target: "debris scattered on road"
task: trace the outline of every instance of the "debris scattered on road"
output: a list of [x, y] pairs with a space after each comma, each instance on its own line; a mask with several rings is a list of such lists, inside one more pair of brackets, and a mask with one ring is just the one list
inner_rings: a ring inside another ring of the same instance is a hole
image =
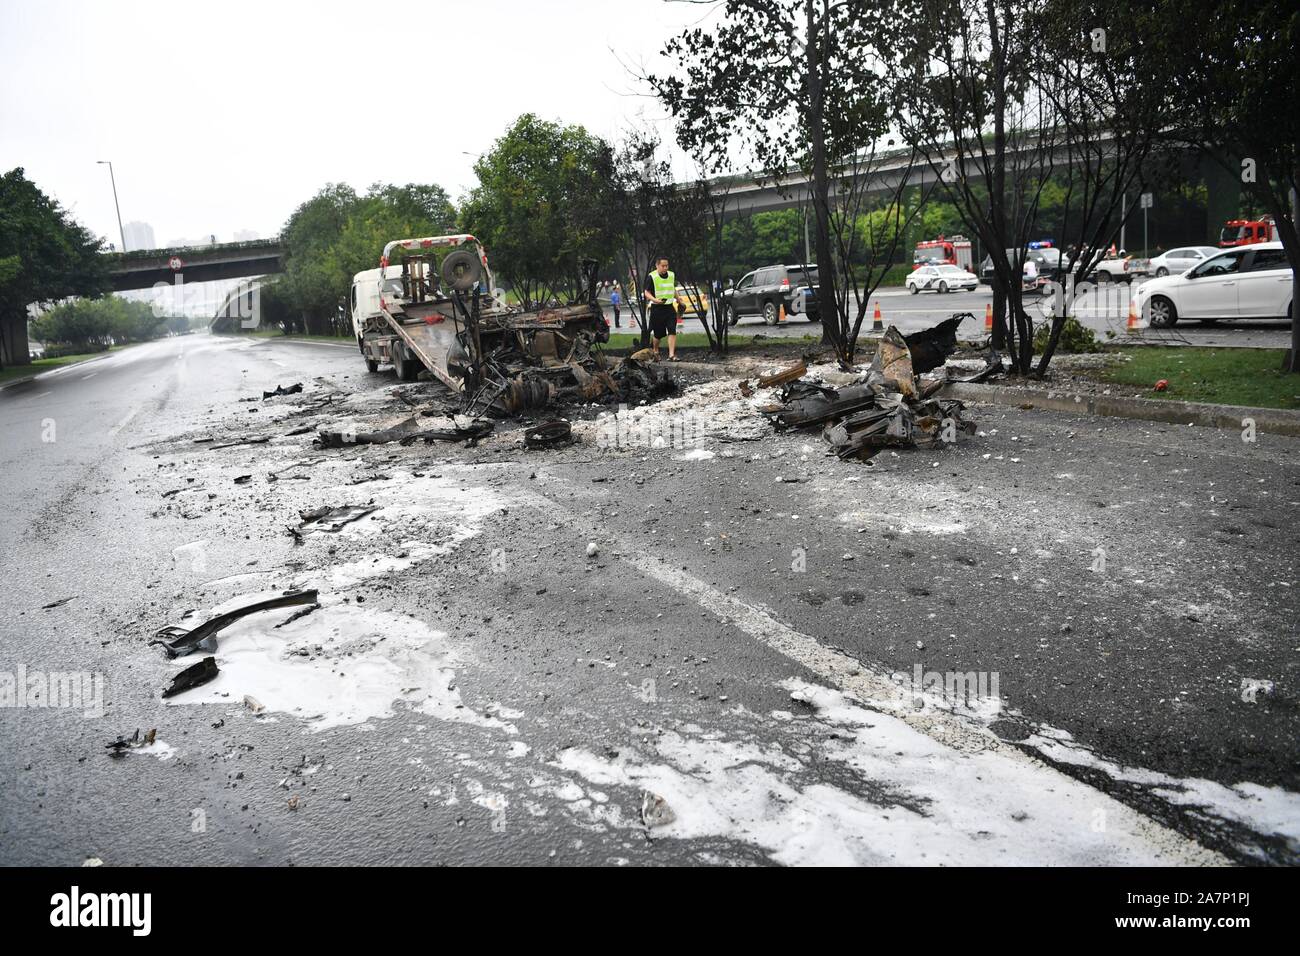
[[532, 450], [557, 447], [574, 443], [571, 423], [565, 420], [557, 419], [528, 428], [524, 433], [525, 447]]
[[60, 607], [75, 599], [75, 596], [69, 596], [42, 606], [42, 610], [48, 610]]
[[[277, 629], [290, 624], [308, 615], [321, 608], [320, 603], [314, 603], [293, 613], [283, 621], [273, 626]], [[289, 529], [294, 532], [296, 533], [296, 529]]]
[[248, 438], [220, 444], [215, 444], [211, 446], [214, 449], [221, 449], [241, 446], [245, 445], [264, 444], [270, 442], [270, 436], [257, 436], [259, 437]]
[[788, 381], [781, 392], [780, 403], [763, 409], [778, 431], [823, 425], [823, 436], [841, 459], [856, 457], [867, 461], [885, 447], [920, 447], [955, 442], [958, 431], [974, 434], [974, 422], [961, 420], [962, 401], [932, 397], [943, 384], [942, 378], [923, 387], [916, 375], [942, 366], [947, 355], [956, 348], [955, 330], [962, 316], [956, 316], [906, 338], [892, 325], [884, 332], [871, 366], [859, 382], [839, 389], [805, 380]]
[[243, 699], [244, 706], [254, 714], [262, 714], [267, 708], [251, 695], [245, 695]]
[[1157, 391], [1166, 391], [1169, 387], [1169, 383], [1167, 379], [1160, 379], [1155, 383], [1154, 388]]
[[662, 796], [647, 790], [642, 793], [641, 817], [644, 824], [650, 828], [668, 825], [676, 819], [675, 814]]
[[[757, 381], [760, 388], [773, 387], [800, 379], [807, 373], [807, 362], [801, 359], [798, 363], [780, 371], [761, 376]], [[742, 388], [742, 395], [745, 389]]]
[[216, 634], [236, 621], [246, 616], [263, 611], [317, 602], [318, 592], [314, 589], [287, 591], [280, 595], [252, 603], [215, 616], [193, 629], [186, 629], [172, 625], [159, 629], [149, 644], [162, 646], [169, 657], [173, 658], [187, 655], [199, 650], [212, 651], [216, 649]]
[[156, 729], [151, 729], [143, 734], [138, 727], [132, 736], [123, 735], [108, 743], [104, 746], [111, 751], [110, 755], [116, 757], [124, 755], [128, 749], [136, 749], [153, 745], [156, 737]]
[[586, 553], [588, 557], [596, 557], [599, 553], [599, 547], [596, 542], [589, 542], [586, 547]]
[[249, 483], [252, 479], [254, 475], [248, 474], [237, 476], [234, 480], [234, 484], [244, 484]]
[[162, 692], [162, 697], [167, 698], [207, 683], [214, 679], [218, 675], [219, 670], [214, 657], [208, 656], [197, 663], [181, 671], [173, 677], [171, 685]]
[[1275, 684], [1272, 680], [1264, 679], [1242, 678], [1240, 687], [1241, 691], [1241, 701], [1248, 703], [1256, 703], [1259, 695], [1269, 696], [1274, 692]]
[[262, 400], [265, 401], [271, 398], [286, 395], [297, 394], [303, 392], [303, 387], [302, 383], [297, 383], [286, 388], [278, 384], [274, 391], [264, 391]]
[[378, 506], [345, 505], [336, 507], [326, 506], [299, 512], [302, 522], [295, 531], [299, 534], [314, 532], [336, 533], [347, 525], [379, 510]]

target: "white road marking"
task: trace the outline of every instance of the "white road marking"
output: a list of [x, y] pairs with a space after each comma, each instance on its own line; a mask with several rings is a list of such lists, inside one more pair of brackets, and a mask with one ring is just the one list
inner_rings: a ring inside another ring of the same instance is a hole
[[140, 406], [135, 404], [119, 422], [110, 429], [108, 434], [111, 436], [117, 435], [131, 420], [140, 410]]
[[92, 372], [86, 375], [82, 376], [80, 380], [84, 381], [97, 375], [97, 370], [96, 372]]

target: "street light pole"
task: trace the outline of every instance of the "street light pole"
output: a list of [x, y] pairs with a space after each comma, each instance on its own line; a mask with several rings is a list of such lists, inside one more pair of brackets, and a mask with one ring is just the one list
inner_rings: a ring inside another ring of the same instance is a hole
[[125, 254], [127, 250], [118, 199], [115, 182], [115, 177], [111, 161], [97, 161], [97, 164], [108, 165], [110, 172], [110, 178], [112, 186], [121, 242], [121, 251]]

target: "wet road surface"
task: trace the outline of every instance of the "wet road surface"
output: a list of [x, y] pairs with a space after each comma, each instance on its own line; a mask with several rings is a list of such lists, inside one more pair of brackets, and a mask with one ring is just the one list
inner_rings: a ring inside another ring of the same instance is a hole
[[[582, 409], [574, 447], [525, 453], [514, 422], [472, 449], [446, 443], [315, 449], [316, 427], [385, 427], [405, 417], [446, 397], [433, 383], [398, 388], [390, 372], [370, 375], [349, 346], [189, 336], [125, 350], [0, 393], [0, 463], [10, 497], [0, 530], [4, 590], [0, 674], [26, 676], [22, 700], [0, 711], [0, 863], [77, 864], [92, 856], [108, 863], [1133, 863], [1296, 862], [1299, 858], [1296, 524], [1300, 493], [1296, 440], [997, 408], [973, 408], [981, 433], [947, 451], [882, 454], [874, 466], [826, 458], [818, 435], [774, 435], [728, 380], [693, 385], [683, 397], [615, 419]], [[319, 609], [263, 613], [221, 632], [218, 680], [164, 702], [159, 692], [190, 657], [171, 662], [146, 644], [154, 631], [292, 587], [319, 588]], [[378, 509], [337, 532], [288, 533], [304, 509], [349, 503]], [[138, 727], [158, 731], [155, 744], [113, 759], [103, 744]], [[262, 401], [262, 390], [298, 382], [304, 393]], [[78, 698], [49, 675], [82, 675]]]

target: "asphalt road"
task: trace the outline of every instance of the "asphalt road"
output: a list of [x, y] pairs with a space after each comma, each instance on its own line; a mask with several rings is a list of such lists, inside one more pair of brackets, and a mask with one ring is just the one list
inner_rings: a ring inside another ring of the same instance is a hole
[[[869, 335], [876, 302], [881, 306], [883, 325], [895, 324], [906, 333], [930, 326], [958, 312], [971, 312], [977, 320], [963, 327], [963, 332], [973, 337], [982, 334], [986, 306], [992, 303], [991, 287], [981, 286], [972, 292], [955, 292], [944, 294], [924, 292], [913, 295], [901, 287], [883, 287], [869, 301], [863, 328]], [[1145, 339], [1164, 343], [1222, 347], [1288, 348], [1290, 344], [1290, 325], [1286, 322], [1259, 320], [1243, 320], [1234, 322], [1220, 322], [1210, 326], [1195, 322], [1183, 322], [1171, 330], [1147, 329], [1142, 333]], [[1077, 317], [1100, 336], [1110, 333], [1125, 337], [1131, 288], [1125, 283], [1117, 283], [1101, 287], [1080, 297], [1076, 309]], [[816, 327], [804, 319], [792, 317], [785, 323], [769, 328], [760, 316], [742, 316], [734, 330], [742, 334], [760, 334], [777, 337], [818, 334]], [[684, 332], [699, 331], [698, 319], [688, 318], [682, 328]], [[1041, 310], [1043, 299], [1031, 296], [1030, 301]]]
[[[444, 443], [313, 449], [316, 427], [378, 428], [411, 415], [389, 372], [370, 376], [348, 346], [190, 336], [137, 347], [0, 392], [0, 467], [9, 501], [0, 523], [0, 675], [25, 675], [21, 704], [0, 709], [0, 863], [534, 863], [1300, 863], [1297, 534], [1300, 487], [1296, 440], [999, 408], [972, 409], [981, 432], [947, 451], [883, 454], [874, 466], [826, 459], [817, 435], [774, 435], [724, 380], [641, 411], [625, 429], [580, 410], [577, 446], [527, 453], [512, 422], [473, 449]], [[164, 702], [159, 692], [190, 658], [170, 662], [146, 643], [163, 624], [193, 625], [219, 608], [294, 586], [319, 588], [321, 607], [300, 619], [283, 610], [245, 619], [219, 636], [217, 680]], [[378, 508], [342, 530], [289, 535], [302, 509], [349, 504]], [[926, 682], [928, 674], [977, 674], [1000, 687], [958, 704]], [[113, 759], [104, 743], [137, 728], [157, 730], [156, 743]], [[87, 675], [77, 707], [54, 704], [53, 673]], [[422, 383], [403, 392], [420, 407], [437, 404], [441, 387]], [[262, 390], [298, 382], [303, 394], [261, 401]]]

